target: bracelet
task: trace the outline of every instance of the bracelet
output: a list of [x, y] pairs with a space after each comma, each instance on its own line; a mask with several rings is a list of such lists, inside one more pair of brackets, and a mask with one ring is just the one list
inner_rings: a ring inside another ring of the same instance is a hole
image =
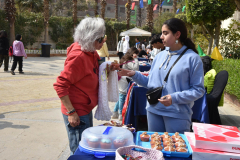
[[75, 111], [67, 115], [69, 116], [74, 114], [75, 113], [77, 112]]
[[74, 109], [68, 112], [66, 112], [68, 115], [77, 111]]

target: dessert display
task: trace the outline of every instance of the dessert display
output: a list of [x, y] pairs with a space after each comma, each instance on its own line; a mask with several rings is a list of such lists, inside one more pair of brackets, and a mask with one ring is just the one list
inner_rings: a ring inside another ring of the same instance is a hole
[[116, 136], [116, 140], [115, 138], [113, 142], [115, 148], [123, 147], [125, 145], [126, 141], [126, 140], [124, 136], [118, 136], [117, 138]]
[[163, 144], [164, 148], [165, 147], [169, 145], [174, 146], [174, 143], [171, 141], [164, 141]]
[[171, 137], [164, 137], [163, 139], [163, 143], [165, 141], [173, 141]]
[[185, 141], [181, 138], [183, 137], [176, 137], [174, 141], [174, 143], [179, 142], [185, 143]]
[[98, 137], [90, 136], [89, 136], [87, 140], [87, 142], [89, 146], [90, 147], [94, 148], [98, 148], [99, 146], [99, 138]]
[[177, 147], [186, 147], [186, 144], [182, 142], [176, 142], [175, 145]]
[[176, 132], [172, 137], [173, 141], [174, 140], [176, 139], [174, 138], [181, 137], [179, 134], [179, 132]]
[[156, 142], [155, 145], [151, 146], [152, 149], [161, 150], [164, 148], [162, 147], [161, 143]]
[[152, 137], [150, 138], [154, 138], [156, 136], [161, 136], [156, 132], [150, 136]]
[[112, 121], [102, 124], [104, 126], [112, 126], [125, 128], [134, 133], [135, 132], [135, 128], [131, 125], [133, 124], [124, 125], [118, 122], [111, 120]]
[[167, 133], [169, 132], [164, 132], [164, 134], [160, 136], [163, 138], [170, 138], [169, 134]]
[[168, 151], [175, 152], [176, 150], [174, 146], [169, 145], [163, 148], [165, 149], [163, 150]]
[[155, 143], [160, 143], [161, 145], [161, 141], [160, 141], [157, 139], [151, 139], [150, 144], [152, 145], [150, 146], [157, 144]]
[[148, 132], [143, 132], [140, 136], [141, 141], [148, 142], [150, 137], [151, 136], [146, 133]]
[[188, 152], [188, 150], [184, 147], [177, 147], [176, 150], [178, 152]]
[[104, 149], [110, 149], [111, 147], [112, 141], [108, 138], [102, 138], [100, 144], [101, 148]]

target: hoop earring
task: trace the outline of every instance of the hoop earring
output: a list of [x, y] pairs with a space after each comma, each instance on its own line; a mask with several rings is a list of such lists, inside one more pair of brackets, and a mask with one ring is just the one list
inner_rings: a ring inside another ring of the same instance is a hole
[[178, 40], [177, 41], [176, 39], [175, 44], [178, 44]]

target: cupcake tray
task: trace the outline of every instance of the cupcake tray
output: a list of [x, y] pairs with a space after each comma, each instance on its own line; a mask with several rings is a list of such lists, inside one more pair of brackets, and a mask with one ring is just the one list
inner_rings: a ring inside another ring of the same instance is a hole
[[[182, 157], [186, 158], [190, 156], [191, 154], [192, 156], [192, 152], [193, 152], [188, 141], [187, 137], [183, 134], [178, 134], [182, 137], [186, 144], [186, 148], [188, 149], [188, 152], [176, 152], [178, 151], [173, 152], [169, 151], [165, 151], [164, 148], [163, 143], [162, 145], [163, 149], [161, 150], [164, 156], [169, 157]], [[136, 137], [136, 145], [141, 146], [145, 148], [151, 148], [151, 144], [150, 143], [151, 139], [151, 135], [155, 133], [155, 132], [139, 131], [138, 130]], [[140, 136], [143, 132], [147, 132], [148, 135], [150, 135], [149, 142], [147, 142], [141, 141]], [[163, 135], [165, 133], [163, 132], [158, 132], [159, 135]], [[171, 136], [175, 134], [173, 133], [167, 133]]]

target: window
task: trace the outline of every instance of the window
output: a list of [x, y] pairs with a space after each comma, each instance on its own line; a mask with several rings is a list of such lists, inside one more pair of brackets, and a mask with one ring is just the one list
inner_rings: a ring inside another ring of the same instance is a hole
[[169, 12], [169, 9], [167, 9], [167, 12]]
[[112, 9], [109, 7], [107, 7], [107, 11], [110, 11]]
[[120, 7], [120, 13], [125, 13], [125, 7]]

